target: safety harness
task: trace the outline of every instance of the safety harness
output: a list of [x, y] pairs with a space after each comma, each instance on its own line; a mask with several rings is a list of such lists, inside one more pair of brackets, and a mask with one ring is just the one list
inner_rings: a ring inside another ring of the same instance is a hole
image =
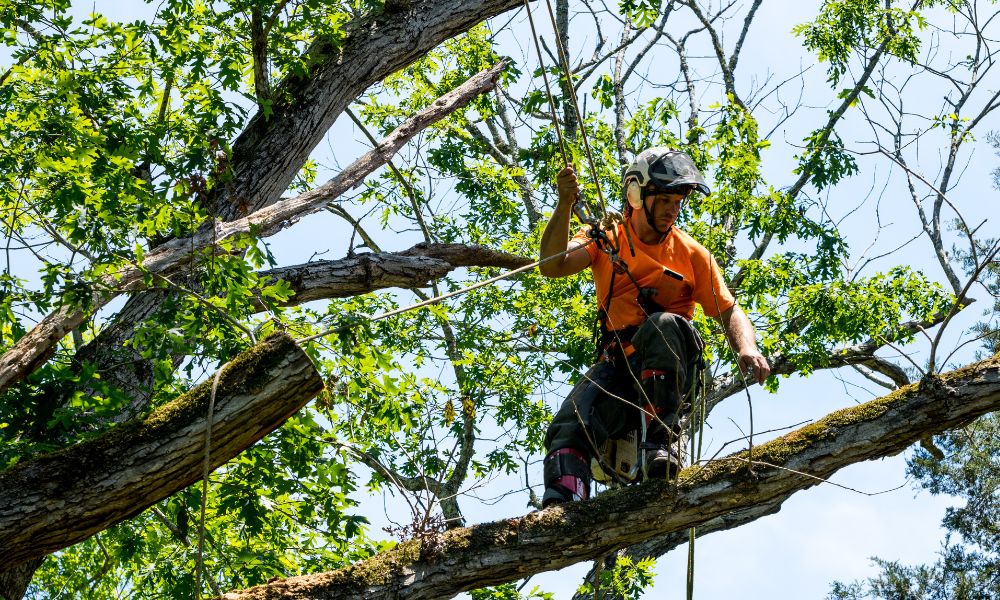
[[[612, 266], [612, 271], [607, 294], [603, 303], [598, 309], [594, 335], [595, 350], [598, 360], [610, 358], [609, 350], [614, 351], [616, 347], [623, 351], [621, 340], [630, 340], [638, 329], [638, 325], [628, 326], [622, 329], [612, 330], [608, 328], [608, 316], [614, 292], [616, 276], [620, 274], [626, 275], [638, 291], [636, 301], [646, 316], [664, 309], [654, 299], [656, 288], [642, 287], [629, 269], [627, 262], [621, 258], [618, 248], [601, 223], [591, 222], [587, 235], [596, 242], [598, 249], [607, 255]], [[663, 266], [663, 273], [679, 281], [684, 281], [683, 275]], [[629, 225], [626, 221], [623, 226], [628, 234]], [[635, 256], [634, 247], [630, 253]]]

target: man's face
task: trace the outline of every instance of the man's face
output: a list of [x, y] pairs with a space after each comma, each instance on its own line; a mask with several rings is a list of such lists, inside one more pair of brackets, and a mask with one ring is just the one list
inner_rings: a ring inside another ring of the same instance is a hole
[[651, 191], [646, 193], [646, 204], [651, 214], [656, 228], [661, 231], [665, 231], [674, 224], [679, 215], [687, 196], [687, 192], [675, 192]]

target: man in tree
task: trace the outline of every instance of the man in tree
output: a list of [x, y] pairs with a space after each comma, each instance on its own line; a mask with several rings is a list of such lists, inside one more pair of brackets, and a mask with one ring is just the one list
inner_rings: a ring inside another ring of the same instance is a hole
[[738, 358], [739, 367], [763, 384], [771, 369], [757, 348], [754, 329], [723, 280], [721, 269], [707, 249], [674, 225], [689, 194], [695, 190], [707, 195], [711, 191], [690, 157], [682, 152], [658, 146], [640, 153], [623, 176], [625, 195], [624, 220], [595, 244], [587, 227], [568, 240], [570, 216], [580, 190], [573, 166], [567, 166], [557, 175], [559, 201], [541, 239], [541, 259], [566, 253], [540, 267], [543, 275], [554, 278], [572, 275], [591, 267], [599, 304], [598, 362], [578, 382], [553, 419], [546, 436], [543, 506], [589, 498], [590, 459], [607, 441], [621, 436], [638, 425], [640, 408], [647, 426], [643, 447], [648, 477], [665, 477], [683, 466], [683, 458], [678, 449], [679, 421], [687, 407], [702, 357], [703, 343], [691, 323], [696, 301], [705, 314], [719, 320]]

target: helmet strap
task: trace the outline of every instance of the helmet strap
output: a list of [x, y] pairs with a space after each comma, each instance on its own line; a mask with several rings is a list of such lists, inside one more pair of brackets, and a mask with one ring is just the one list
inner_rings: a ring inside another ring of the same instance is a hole
[[661, 237], [660, 241], [669, 234], [672, 225], [668, 227], [665, 231], [662, 231], [656, 226], [654, 218], [650, 209], [646, 201], [647, 197], [647, 192], [645, 188], [641, 188], [641, 197], [643, 209], [648, 224], [651, 229]]

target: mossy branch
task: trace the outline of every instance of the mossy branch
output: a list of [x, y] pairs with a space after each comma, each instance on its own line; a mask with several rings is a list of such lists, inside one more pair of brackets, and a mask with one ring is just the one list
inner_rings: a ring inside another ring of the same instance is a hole
[[[0, 473], [0, 569], [12, 567], [76, 543], [139, 512], [202, 478], [204, 433], [212, 379], [140, 419], [111, 429], [100, 437], [18, 464]], [[217, 468], [282, 424], [324, 388], [322, 381], [310, 359], [286, 333], [276, 333], [233, 359], [221, 374], [215, 400], [211, 457], [211, 468]]]
[[244, 600], [316, 597], [346, 599], [390, 596], [397, 599], [448, 598], [466, 590], [500, 584], [598, 557], [627, 546], [763, 506], [773, 512], [788, 496], [821, 482], [846, 465], [896, 454], [925, 436], [964, 425], [983, 415], [1000, 409], [1000, 354], [990, 359], [941, 376], [930, 385], [922, 381], [862, 405], [832, 413], [820, 421], [753, 449], [754, 471], [749, 471], [746, 451], [682, 471], [677, 486], [658, 481], [606, 493], [590, 501], [556, 507], [517, 518], [448, 531], [431, 543], [426, 540], [408, 542], [363, 562], [335, 572], [291, 578], [222, 596], [227, 600]]

